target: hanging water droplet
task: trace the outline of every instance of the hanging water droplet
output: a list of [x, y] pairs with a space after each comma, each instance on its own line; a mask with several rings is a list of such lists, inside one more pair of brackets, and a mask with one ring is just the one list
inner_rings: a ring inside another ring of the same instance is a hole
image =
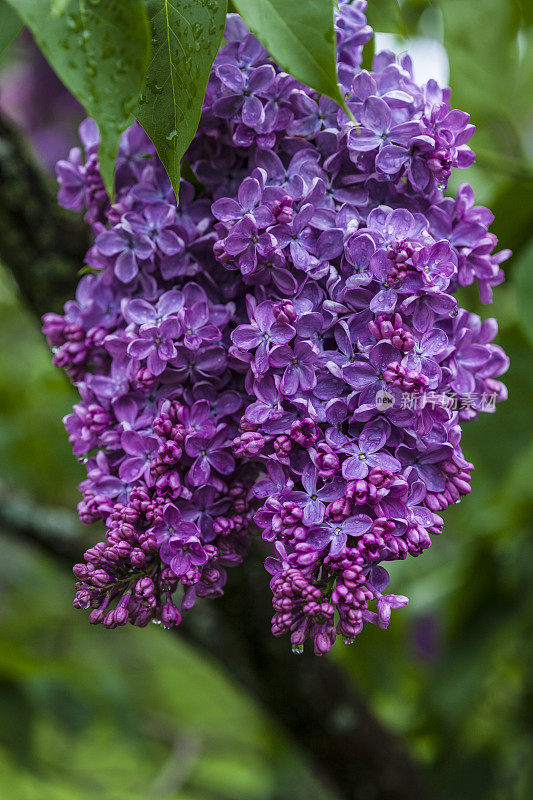
[[300, 655], [304, 653], [304, 648], [303, 644], [298, 644], [300, 645], [292, 645], [292, 653], [296, 655]]
[[349, 638], [344, 638], [344, 640], [343, 640], [345, 645], [350, 646], [354, 644], [355, 643], [355, 639]]

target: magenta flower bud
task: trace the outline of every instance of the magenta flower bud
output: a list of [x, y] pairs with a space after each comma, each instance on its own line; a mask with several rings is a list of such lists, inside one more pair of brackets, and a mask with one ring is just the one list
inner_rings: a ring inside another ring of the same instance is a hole
[[[308, 542], [303, 541], [297, 543], [295, 546], [295, 550], [296, 562], [300, 568], [305, 568], [310, 566], [318, 560], [319, 556], [315, 548]], [[301, 586], [302, 588], [306, 587], [305, 581]]]
[[85, 340], [88, 347], [93, 348], [99, 348], [104, 347], [104, 341], [108, 333], [108, 329], [103, 326], [97, 326], [88, 330], [86, 336]]
[[53, 347], [61, 346], [65, 341], [65, 337], [66, 323], [64, 318], [54, 313], [45, 313], [42, 318], [43, 323], [42, 328], [43, 334], [47, 337], [49, 344]]
[[91, 596], [90, 592], [85, 589], [79, 588], [80, 584], [76, 584], [78, 590], [72, 605], [76, 608], [80, 608], [87, 609], [90, 604]]
[[239, 423], [239, 432], [242, 434], [248, 432], [253, 432], [257, 431], [258, 427], [256, 424], [250, 422], [243, 417]]
[[179, 461], [182, 455], [182, 449], [177, 442], [171, 439], [166, 441], [162, 447], [160, 448], [158, 453], [159, 457], [165, 465], [173, 464]]
[[439, 500], [437, 494], [432, 493], [428, 493], [425, 499], [426, 504], [431, 511], [436, 512], [440, 510], [444, 507]]
[[74, 324], [67, 324], [65, 327], [64, 332], [66, 339], [70, 342], [85, 342], [85, 333], [83, 329], [79, 326]]
[[399, 330], [395, 330], [391, 338], [391, 344], [403, 354], [410, 352], [415, 346], [415, 341], [412, 334], [400, 328]]
[[291, 427], [290, 435], [293, 440], [303, 446], [308, 447], [315, 443], [317, 441], [318, 437], [317, 429], [315, 424], [310, 418], [300, 420], [296, 420]]
[[314, 463], [317, 468], [320, 475], [325, 478], [333, 477], [339, 471], [339, 457], [326, 442], [320, 442], [317, 446], [316, 453], [314, 457]]
[[389, 534], [393, 533], [396, 527], [395, 523], [391, 520], [387, 520], [385, 517], [381, 517], [375, 519], [372, 525], [372, 533], [376, 536], [382, 537]]
[[132, 543], [136, 542], [137, 538], [137, 532], [133, 524], [125, 522], [119, 525], [119, 529], [120, 537], [128, 542]]
[[217, 535], [224, 535], [228, 533], [231, 529], [231, 524], [229, 520], [224, 517], [220, 516], [213, 520], [213, 529]]
[[[147, 533], [139, 535], [139, 541], [140, 547], [144, 553], [149, 554], [153, 553], [157, 551], [157, 542], [154, 536]], [[150, 519], [153, 520], [153, 515]]]
[[180, 625], [181, 620], [181, 615], [179, 611], [175, 605], [171, 602], [167, 602], [163, 607], [161, 613], [161, 621], [164, 627], [169, 628]]
[[139, 548], [135, 548], [131, 551], [130, 560], [133, 567], [139, 568], [143, 566], [146, 560], [146, 556], [144, 552]]
[[314, 638], [314, 650], [316, 655], [320, 656], [324, 655], [330, 651], [332, 646], [332, 642], [330, 638], [324, 633], [318, 633]]
[[124, 541], [120, 541], [116, 546], [115, 550], [116, 550], [119, 559], [127, 559], [130, 555], [132, 548], [128, 542]]
[[75, 576], [79, 579], [83, 579], [87, 578], [88, 574], [87, 565], [79, 563], [73, 567], [73, 572]]
[[294, 525], [293, 529], [286, 528], [285, 531], [290, 534], [296, 545], [298, 548], [298, 543], [305, 542], [307, 538], [308, 534], [308, 530], [305, 526], [301, 525]]
[[302, 519], [303, 515], [303, 510], [294, 502], [288, 501], [283, 504], [281, 516], [284, 523], [288, 525], [293, 525], [298, 523]]
[[326, 516], [337, 521], [340, 521], [350, 515], [351, 511], [351, 504], [346, 498], [342, 497], [334, 501], [326, 506]]
[[152, 389], [155, 385], [157, 378], [149, 369], [145, 367], [141, 367], [137, 372], [134, 379], [138, 387], [146, 391]]
[[97, 608], [91, 611], [89, 615], [89, 623], [93, 625], [102, 623], [105, 615], [105, 611], [103, 609]]
[[104, 626], [109, 629], [113, 629], [117, 627], [116, 615], [115, 610], [111, 610], [105, 614], [101, 621]]
[[465, 480], [458, 477], [453, 477], [452, 480], [453, 486], [456, 487], [460, 495], [464, 495], [471, 492], [471, 486], [469, 482]]
[[284, 300], [279, 303], [275, 304], [272, 309], [275, 318], [280, 322], [284, 322], [290, 324], [294, 323], [297, 318], [297, 313], [292, 301], [288, 300]]
[[117, 626], [123, 626], [128, 622], [129, 616], [128, 608], [127, 607], [130, 595], [125, 595], [121, 600], [114, 612], [114, 619]]
[[91, 581], [94, 586], [99, 587], [103, 587], [110, 583], [111, 579], [109, 575], [105, 570], [101, 569], [96, 569], [91, 575]]
[[244, 432], [241, 436], [234, 440], [233, 444], [236, 456], [244, 456], [253, 457], [262, 451], [265, 445], [265, 439], [263, 435], [257, 432], [250, 431], [248, 432]]
[[278, 223], [288, 223], [292, 222], [294, 216], [293, 201], [290, 196], [286, 195], [283, 199], [274, 201], [273, 206], [273, 214]]
[[87, 427], [96, 432], [102, 432], [111, 423], [111, 419], [108, 413], [102, 408], [96, 404], [90, 404], [87, 410], [86, 421]]
[[368, 475], [367, 478], [368, 483], [378, 488], [387, 488], [391, 485], [393, 476], [390, 471], [377, 466], [372, 469]]
[[154, 584], [151, 578], [147, 576], [138, 580], [135, 586], [135, 594], [140, 597], [149, 598], [154, 592]]
[[292, 447], [292, 443], [290, 438], [286, 435], [279, 435], [274, 440], [274, 449], [277, 456], [288, 456], [291, 451]]

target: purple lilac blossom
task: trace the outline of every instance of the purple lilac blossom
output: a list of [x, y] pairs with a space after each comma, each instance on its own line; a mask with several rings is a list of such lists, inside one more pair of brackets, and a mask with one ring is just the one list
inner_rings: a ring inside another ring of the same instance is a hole
[[[87, 461], [79, 513], [84, 524], [103, 519], [107, 536], [73, 569], [78, 580], [75, 607], [90, 609], [90, 621], [110, 628], [127, 623], [176, 625], [199, 597], [218, 597], [224, 590], [227, 568], [243, 562], [252, 518], [273, 555], [266, 559], [273, 595], [272, 633], [289, 636], [295, 653], [310, 639], [317, 655], [327, 653], [338, 636], [351, 644], [367, 622], [386, 628], [392, 611], [408, 603], [404, 595], [384, 594], [389, 579], [384, 563], [420, 555], [443, 528], [440, 512], [469, 492], [472, 466], [460, 450], [462, 424], [507, 397], [499, 378], [509, 363], [494, 339], [498, 325], [457, 307], [455, 290], [477, 280], [483, 302], [504, 277], [500, 265], [509, 252], [492, 253], [497, 240], [488, 230], [493, 215], [476, 205], [469, 185], [460, 186], [456, 199], [443, 196], [451, 170], [471, 164], [469, 115], [450, 109], [448, 89], [414, 83], [409, 56], [377, 53], [371, 73], [361, 69], [361, 49], [372, 33], [364, 17], [366, 2], [341, 3], [337, 17], [339, 77], [359, 129], [332, 103], [283, 73], [236, 15], [228, 15], [226, 39], [211, 73], [199, 127], [186, 158], [205, 186], [197, 192], [182, 179], [178, 209], [162, 166], [138, 124], [124, 134], [119, 152], [115, 202], [111, 206], [98, 172], [95, 124], [87, 120], [80, 129], [86, 156], [77, 148], [58, 167], [61, 204], [78, 211], [84, 203], [96, 240], [86, 259], [95, 272], [83, 278], [63, 317], [48, 313], [43, 322], [57, 364], [66, 369], [82, 397], [64, 421], [75, 453]], [[463, 404], [440, 403], [454, 393], [466, 396]]]

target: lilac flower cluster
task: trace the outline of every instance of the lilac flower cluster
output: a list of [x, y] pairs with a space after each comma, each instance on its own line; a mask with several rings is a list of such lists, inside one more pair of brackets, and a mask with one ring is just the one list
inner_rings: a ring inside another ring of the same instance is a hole
[[373, 33], [366, 24], [363, 0], [340, 5], [337, 21], [339, 79], [356, 124], [328, 98], [321, 97], [278, 68], [236, 15], [229, 15], [224, 46], [219, 52], [209, 81], [200, 126], [186, 158], [204, 188], [182, 181], [178, 209], [164, 171], [139, 125], [123, 134], [117, 166], [115, 203], [109, 204], [98, 170], [96, 128], [89, 120], [81, 128], [86, 157], [77, 148], [58, 167], [61, 204], [85, 212], [96, 239], [86, 258], [92, 273], [84, 276], [64, 316], [46, 315], [43, 326], [55, 353], [54, 362], [68, 370], [82, 397], [65, 422], [75, 452], [88, 463], [79, 515], [86, 524], [103, 518], [107, 536], [76, 566], [78, 607], [91, 608], [91, 622], [146, 624], [150, 619], [174, 626], [198, 596], [218, 596], [225, 583], [225, 568], [243, 560], [252, 518], [273, 551], [264, 564], [272, 576], [274, 635], [288, 634], [295, 653], [310, 639], [318, 656], [328, 651], [338, 635], [350, 644], [367, 621], [387, 628], [392, 609], [407, 604], [407, 597], [385, 593], [390, 578], [382, 563], [420, 555], [443, 528], [438, 513], [470, 491], [471, 466], [461, 451], [461, 425], [487, 408], [476, 401], [459, 410], [435, 404], [401, 404], [402, 394], [461, 393], [505, 399], [506, 390], [498, 378], [508, 367], [506, 355], [494, 342], [497, 325], [457, 307], [455, 290], [477, 281], [484, 302], [504, 277], [500, 265], [509, 252], [492, 253], [497, 240], [489, 231], [491, 212], [474, 204], [472, 189], [463, 184], [455, 199], [443, 195], [452, 168], [470, 166], [474, 156], [467, 143], [474, 131], [467, 114], [450, 108], [449, 93], [432, 81], [420, 88], [413, 80], [410, 58], [378, 53], [371, 73], [361, 69], [361, 49]]
[[[86, 525], [102, 518], [106, 526], [106, 540], [85, 553], [85, 562], [74, 569], [78, 582], [75, 606], [91, 609], [90, 621], [112, 627], [130, 622], [145, 626], [152, 618], [168, 627], [180, 623], [180, 610], [191, 608], [197, 596], [220, 596], [226, 579], [225, 568], [241, 562], [247, 546], [251, 508], [248, 489], [241, 483], [232, 449], [244, 400], [242, 377], [233, 375], [228, 364], [230, 333], [235, 324], [237, 287], [225, 280], [225, 271], [217, 266], [212, 253], [215, 238], [208, 199], [195, 199], [192, 185], [183, 183], [179, 211], [168, 179], [143, 131], [137, 125], [124, 134], [118, 159], [116, 203], [110, 205], [97, 168], [98, 131], [90, 119], [79, 128], [86, 155], [76, 148], [58, 167], [61, 202], [68, 208], [88, 207], [86, 217], [93, 227], [96, 241], [86, 257], [92, 271], [80, 280], [75, 300], [66, 304], [64, 317], [49, 313], [44, 319], [44, 330], [54, 350], [54, 363], [65, 368], [80, 391], [81, 400], [64, 420], [74, 452], [87, 464], [87, 478], [81, 485], [80, 517]], [[178, 606], [173, 598], [179, 584], [182, 591]]]

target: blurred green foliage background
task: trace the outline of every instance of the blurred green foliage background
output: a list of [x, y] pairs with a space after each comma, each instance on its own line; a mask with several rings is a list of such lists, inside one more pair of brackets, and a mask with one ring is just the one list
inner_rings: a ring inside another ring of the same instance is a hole
[[[410, 606], [394, 615], [388, 632], [366, 629], [353, 648], [337, 647], [332, 655], [354, 679], [378, 718], [406, 741], [414, 757], [428, 770], [435, 799], [525, 800], [533, 794], [533, 403], [533, 2], [513, 0], [369, 0], [371, 22], [399, 52], [421, 39], [442, 42], [448, 54], [453, 106], [469, 110], [478, 129], [472, 144], [478, 155], [476, 166], [454, 177], [455, 186], [468, 179], [474, 186], [478, 201], [495, 211], [494, 231], [515, 256], [505, 265], [508, 281], [495, 291], [495, 305], [482, 308], [474, 292], [465, 292], [464, 301], [483, 316], [496, 316], [500, 324], [499, 342], [510, 356], [509, 399], [497, 412], [465, 426], [464, 452], [476, 464], [472, 495], [445, 513], [445, 531], [423, 558], [393, 565], [393, 589], [411, 596]], [[239, 689], [217, 664], [161, 629], [104, 631], [94, 629], [71, 607], [72, 580], [66, 569], [6, 532], [1, 533], [0, 587], [0, 796], [16, 800], [141, 799], [153, 800], [270, 800], [327, 798], [293, 744], [284, 738], [254, 700]], [[82, 469], [72, 456], [60, 419], [76, 399], [62, 372], [54, 369], [35, 320], [22, 308], [8, 273], [0, 274], [0, 480], [46, 506], [74, 508]], [[4, 77], [13, 69], [22, 52], [16, 49], [3, 60]]]

